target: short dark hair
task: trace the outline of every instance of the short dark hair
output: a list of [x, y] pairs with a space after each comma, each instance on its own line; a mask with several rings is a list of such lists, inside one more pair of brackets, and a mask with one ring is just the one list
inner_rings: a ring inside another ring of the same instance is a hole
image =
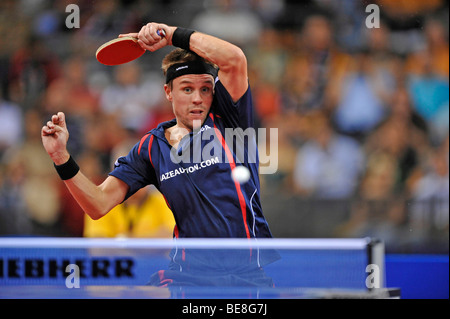
[[217, 68], [217, 66], [213, 63], [201, 57], [195, 53], [194, 52], [185, 50], [180, 48], [177, 48], [172, 51], [166, 55], [162, 61], [162, 68], [164, 76], [166, 76], [168, 68], [175, 64], [188, 62], [195, 61], [202, 61], [206, 63], [210, 64]]

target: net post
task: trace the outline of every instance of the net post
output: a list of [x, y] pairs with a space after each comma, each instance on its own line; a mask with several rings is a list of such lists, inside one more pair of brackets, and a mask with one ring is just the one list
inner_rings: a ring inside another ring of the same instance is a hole
[[374, 291], [379, 288], [386, 288], [385, 267], [385, 246], [383, 241], [379, 239], [375, 238], [368, 238], [367, 249], [367, 254], [368, 266], [375, 266], [378, 271], [377, 274], [379, 277], [378, 279], [379, 287], [374, 287], [366, 285], [369, 291]]

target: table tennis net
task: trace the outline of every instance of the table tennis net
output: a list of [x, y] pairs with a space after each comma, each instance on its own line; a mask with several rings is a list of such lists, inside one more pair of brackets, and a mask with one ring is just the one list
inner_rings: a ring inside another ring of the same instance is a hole
[[131, 285], [135, 286], [150, 285], [204, 285], [209, 286], [270, 285], [270, 279], [274, 287], [346, 288], [355, 289], [370, 289], [371, 275], [376, 274], [379, 286], [384, 287], [384, 246], [382, 242], [368, 238], [356, 239], [260, 239], [256, 240], [238, 239], [100, 239], [75, 238], [0, 238], [0, 286], [40, 285], [51, 286], [67, 286], [69, 277], [75, 275], [80, 285]]

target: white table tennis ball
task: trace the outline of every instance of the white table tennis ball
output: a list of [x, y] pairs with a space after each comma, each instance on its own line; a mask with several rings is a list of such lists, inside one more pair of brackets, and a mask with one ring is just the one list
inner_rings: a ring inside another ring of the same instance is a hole
[[251, 175], [249, 170], [247, 167], [243, 166], [236, 166], [232, 171], [232, 177], [235, 182], [237, 182], [241, 184], [245, 183], [249, 180]]

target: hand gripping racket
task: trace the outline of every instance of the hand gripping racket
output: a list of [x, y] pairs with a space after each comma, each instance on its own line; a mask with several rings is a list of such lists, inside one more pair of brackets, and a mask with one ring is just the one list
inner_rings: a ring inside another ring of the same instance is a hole
[[[121, 37], [107, 42], [99, 47], [96, 53], [96, 57], [99, 62], [105, 65], [113, 66], [122, 64], [127, 63], [136, 59], [142, 56], [146, 51], [146, 50], [141, 47], [137, 40], [139, 39], [132, 37]], [[157, 30], [157, 34], [162, 38], [166, 36], [164, 29], [159, 29], [161, 30]]]

